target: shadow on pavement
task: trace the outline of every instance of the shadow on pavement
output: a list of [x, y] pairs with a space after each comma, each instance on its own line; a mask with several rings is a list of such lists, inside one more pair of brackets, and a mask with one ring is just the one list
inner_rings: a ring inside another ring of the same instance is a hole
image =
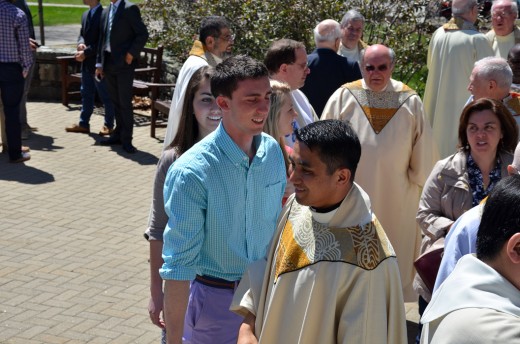
[[54, 182], [55, 180], [54, 176], [47, 172], [38, 169], [23, 163], [13, 164], [8, 162], [8, 158], [7, 154], [1, 154], [4, 158], [1, 160], [5, 160], [5, 166], [0, 167], [0, 180], [11, 181], [17, 182], [25, 184], [32, 184], [34, 185], [47, 183]]

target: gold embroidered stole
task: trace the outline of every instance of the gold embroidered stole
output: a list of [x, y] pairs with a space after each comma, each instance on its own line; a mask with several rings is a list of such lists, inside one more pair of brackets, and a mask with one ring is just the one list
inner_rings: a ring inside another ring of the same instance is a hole
[[358, 80], [344, 85], [341, 87], [348, 89], [354, 97], [362, 109], [366, 117], [375, 133], [379, 134], [410, 96], [417, 94], [413, 89], [404, 84], [400, 91], [389, 90], [387, 91], [376, 92], [362, 87], [362, 80]]
[[473, 30], [478, 31], [477, 27], [472, 23], [465, 20], [459, 17], [452, 17], [447, 23], [442, 26], [445, 31], [449, 31], [468, 30]]
[[195, 40], [191, 49], [189, 53], [190, 56], [196, 56], [202, 58], [207, 61], [210, 66], [215, 67], [217, 63], [216, 62], [212, 55], [207, 51], [205, 49], [201, 41], [197, 40]]
[[354, 265], [366, 270], [373, 270], [385, 259], [395, 255], [387, 237], [375, 216], [373, 221], [363, 225], [345, 228], [331, 228], [315, 221], [309, 208], [293, 201], [275, 253], [275, 283], [280, 275], [301, 269], [321, 261], [342, 262]]
[[513, 116], [518, 116], [520, 113], [520, 93], [514, 92], [510, 92], [510, 95], [503, 101], [505, 106], [506, 106]]

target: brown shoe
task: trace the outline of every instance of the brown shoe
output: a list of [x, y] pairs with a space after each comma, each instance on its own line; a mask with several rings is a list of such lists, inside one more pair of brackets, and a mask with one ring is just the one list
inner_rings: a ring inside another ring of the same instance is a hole
[[31, 158], [29, 153], [22, 153], [20, 157], [20, 158], [14, 160], [10, 160], [11, 163], [21, 163], [30, 160], [30, 158]]
[[90, 132], [89, 128], [86, 128], [79, 125], [77, 124], [75, 124], [69, 127], [67, 127], [64, 129], [68, 132], [81, 133], [90, 133]]
[[101, 129], [99, 133], [99, 135], [103, 136], [107, 136], [111, 134], [115, 130], [112, 128], [108, 128], [105, 124]]

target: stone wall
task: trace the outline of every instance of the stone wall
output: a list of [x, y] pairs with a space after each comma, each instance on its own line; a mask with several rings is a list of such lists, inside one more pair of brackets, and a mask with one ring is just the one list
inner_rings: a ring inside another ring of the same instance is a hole
[[[50, 101], [61, 102], [61, 89], [60, 66], [56, 58], [59, 56], [73, 56], [76, 50], [75, 47], [51, 47], [41, 46], [36, 53], [36, 64], [29, 94], [29, 100]], [[163, 57], [163, 83], [174, 83], [180, 66], [177, 62], [165, 53]]]

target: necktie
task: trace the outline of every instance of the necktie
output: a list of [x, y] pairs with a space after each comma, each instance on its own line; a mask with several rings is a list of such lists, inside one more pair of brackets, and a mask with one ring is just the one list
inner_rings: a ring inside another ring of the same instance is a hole
[[106, 49], [107, 51], [111, 51], [110, 41], [111, 31], [112, 24], [113, 20], [117, 7], [112, 4], [111, 3], [110, 12], [109, 10], [108, 25], [107, 34], [106, 45]]

